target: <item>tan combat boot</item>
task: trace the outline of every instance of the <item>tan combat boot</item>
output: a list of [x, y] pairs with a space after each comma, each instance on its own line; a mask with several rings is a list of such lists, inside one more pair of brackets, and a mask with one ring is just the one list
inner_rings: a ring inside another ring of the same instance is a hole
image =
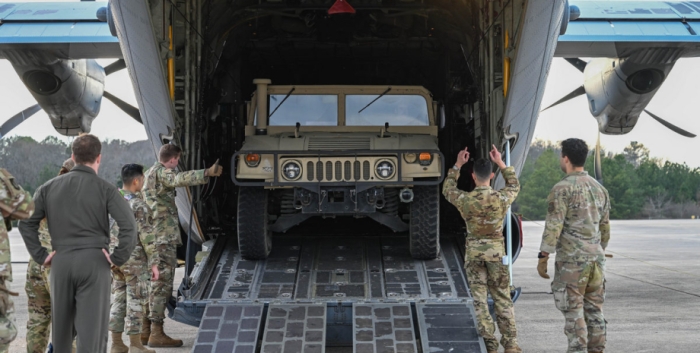
[[141, 335], [139, 334], [131, 334], [133, 335], [129, 335], [130, 343], [129, 349], [129, 353], [156, 353], [156, 351], [154, 350], [150, 350], [143, 346], [141, 342]]
[[148, 343], [151, 332], [151, 321], [146, 317], [144, 317], [142, 323], [141, 336], [141, 341], [142, 345], [147, 345]]
[[128, 353], [130, 348], [126, 346], [122, 339], [122, 332], [111, 332], [112, 338], [112, 343], [110, 351], [110, 353]]
[[511, 348], [506, 348], [504, 353], [521, 353], [523, 352], [521, 348], [517, 347], [513, 347]]
[[164, 333], [163, 328], [163, 322], [152, 322], [151, 326], [152, 330], [148, 343], [148, 346], [153, 347], [179, 347], [183, 345], [183, 341], [178, 339], [173, 339]]

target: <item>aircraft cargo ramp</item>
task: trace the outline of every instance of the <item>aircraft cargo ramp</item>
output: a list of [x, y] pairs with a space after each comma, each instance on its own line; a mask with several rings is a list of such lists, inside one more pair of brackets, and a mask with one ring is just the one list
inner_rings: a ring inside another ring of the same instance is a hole
[[416, 261], [410, 257], [406, 238], [393, 236], [379, 237], [306, 237], [284, 236], [275, 238], [272, 252], [266, 261], [249, 261], [242, 259], [237, 249], [236, 239], [219, 239], [209, 255], [206, 277], [201, 286], [193, 286], [175, 308], [173, 319], [199, 326], [199, 330], [192, 352], [279, 353], [323, 353], [327, 347], [352, 346], [354, 353], [397, 353], [440, 352], [459, 353], [486, 352], [483, 340], [478, 336], [473, 306], [463, 267], [461, 247], [455, 239], [442, 239], [441, 256], [433, 261]]

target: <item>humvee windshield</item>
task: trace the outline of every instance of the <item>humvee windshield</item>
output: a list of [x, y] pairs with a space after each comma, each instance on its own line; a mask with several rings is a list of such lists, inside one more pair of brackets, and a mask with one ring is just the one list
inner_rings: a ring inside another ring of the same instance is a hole
[[[385, 95], [378, 99], [376, 95], [346, 95], [346, 126], [382, 126], [387, 122], [392, 126], [429, 126], [428, 110], [427, 103], [424, 97], [417, 95]], [[375, 98], [377, 100], [370, 104]]]
[[[377, 99], [378, 95], [345, 95], [345, 126], [382, 126], [387, 122], [392, 126], [429, 126], [428, 106], [425, 98], [420, 95], [385, 95]], [[307, 94], [291, 95], [285, 100], [286, 94], [275, 94], [270, 96], [269, 110], [272, 114], [269, 120], [269, 126], [295, 126], [298, 121], [301, 126], [338, 126], [338, 95], [327, 95]]]
[[287, 95], [283, 94], [281, 95], [270, 95], [270, 111], [272, 114], [269, 121], [269, 126], [295, 126], [298, 121], [303, 126], [338, 126], [338, 95], [291, 95], [282, 103]]

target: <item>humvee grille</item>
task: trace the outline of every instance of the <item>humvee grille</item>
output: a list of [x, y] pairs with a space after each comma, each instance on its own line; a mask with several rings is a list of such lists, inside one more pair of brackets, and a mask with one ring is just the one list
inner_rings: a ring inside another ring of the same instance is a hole
[[333, 180], [333, 166], [332, 162], [328, 161], [327, 163], [326, 161], [326, 180], [330, 181]]
[[359, 136], [351, 137], [347, 136], [342, 138], [332, 137], [310, 137], [308, 143], [308, 150], [370, 150], [370, 136]]
[[310, 161], [307, 164], [307, 180], [309, 181], [313, 181], [314, 179], [314, 163]]
[[[295, 161], [304, 166], [301, 178], [297, 181], [310, 182], [348, 182], [371, 181], [374, 179], [375, 173], [372, 166], [376, 160], [389, 158], [396, 164], [396, 157], [386, 157], [372, 156], [368, 157], [358, 156], [346, 156], [332, 157], [328, 156], [312, 160], [299, 160], [300, 157], [293, 157]], [[281, 173], [279, 177], [281, 181], [288, 181]], [[282, 159], [279, 165], [284, 165], [286, 159]], [[389, 181], [395, 181], [394, 177]]]
[[335, 171], [334, 169], [335, 175], [335, 180], [338, 181], [342, 181], [343, 179], [343, 172], [340, 161], [336, 161], [335, 164]]
[[351, 162], [349, 161], [345, 161], [344, 166], [344, 170], [345, 180], [351, 180], [352, 174]]

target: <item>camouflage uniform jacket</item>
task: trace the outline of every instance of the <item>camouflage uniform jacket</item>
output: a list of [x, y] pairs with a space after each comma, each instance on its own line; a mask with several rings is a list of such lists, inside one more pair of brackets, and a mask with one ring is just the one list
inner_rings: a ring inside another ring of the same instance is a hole
[[[160, 259], [156, 246], [154, 224], [150, 209], [140, 195], [121, 189], [120, 192], [124, 197], [133, 211], [137, 226], [138, 241], [128, 261], [121, 267], [148, 264], [149, 268], [155, 265], [159, 264]], [[112, 224], [110, 231], [110, 251], [116, 247], [118, 243], [117, 237], [119, 230], [116, 222], [111, 222]]]
[[41, 221], [39, 231], [39, 238], [41, 245], [45, 248], [46, 248], [49, 253], [52, 251], [51, 238], [49, 233], [48, 224], [47, 220], [45, 219]]
[[506, 255], [503, 236], [503, 225], [508, 208], [517, 197], [520, 187], [513, 166], [501, 170], [507, 185], [503, 189], [496, 191], [489, 186], [481, 186], [468, 193], [457, 189], [457, 182], [460, 173], [451, 167], [443, 185], [443, 194], [449, 202], [456, 206], [466, 223], [467, 233], [467, 239], [465, 261], [502, 261], [502, 257]]
[[175, 245], [177, 246], [182, 245], [179, 228], [179, 222], [177, 208], [175, 202], [176, 188], [204, 184], [208, 182], [209, 178], [204, 176], [205, 169], [185, 172], [176, 172], [171, 169], [166, 168], [163, 164], [156, 162], [156, 164], [146, 171], [143, 192], [146, 202], [151, 209], [154, 221], [154, 228], [157, 234], [156, 243], [161, 244]]
[[7, 176], [2, 180], [8, 180], [8, 185], [4, 182], [0, 182], [0, 203], [2, 203], [2, 213], [0, 213], [0, 278], [8, 281], [12, 281], [12, 275], [10, 247], [8, 229], [5, 223], [13, 219], [12, 215], [7, 214], [6, 210], [12, 210], [26, 213], [30, 215], [33, 213], [34, 205], [31, 195], [14, 182], [14, 178], [2, 168], [1, 172]]
[[556, 262], [578, 262], [605, 261], [604, 251], [607, 246], [610, 236], [609, 212], [610, 208], [610, 202], [607, 190], [585, 172], [576, 172], [568, 175], [553, 187], [548, 197], [548, 211], [540, 250], [549, 253], [556, 253]]

